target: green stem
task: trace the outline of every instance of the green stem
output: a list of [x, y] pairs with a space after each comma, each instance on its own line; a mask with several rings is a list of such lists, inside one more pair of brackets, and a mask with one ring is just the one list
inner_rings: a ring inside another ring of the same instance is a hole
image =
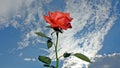
[[57, 36], [55, 48], [56, 60], [56, 68], [60, 67], [59, 66], [59, 60], [57, 51], [58, 41], [58, 32], [56, 32], [56, 36]]

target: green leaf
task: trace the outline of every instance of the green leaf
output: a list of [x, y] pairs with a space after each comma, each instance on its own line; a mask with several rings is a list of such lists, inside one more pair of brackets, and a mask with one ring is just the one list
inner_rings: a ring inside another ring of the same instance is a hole
[[52, 68], [56, 68], [56, 67], [52, 65], [45, 64], [42, 66]]
[[48, 39], [47, 44], [48, 49], [52, 47], [53, 43], [50, 39], [49, 41]]
[[76, 56], [76, 57], [81, 59], [87, 62], [91, 62], [89, 58], [86, 56], [80, 53], [77, 53], [73, 55]]
[[71, 54], [72, 53], [64, 53], [63, 56], [65, 58], [69, 57]]
[[51, 39], [44, 34], [45, 33], [40, 32], [36, 32], [37, 35], [45, 38], [49, 39]]
[[42, 65], [45, 67], [50, 67], [50, 65], [46, 64]]
[[40, 56], [38, 57], [39, 61], [40, 61], [44, 63], [49, 65], [50, 63], [51, 65], [51, 59], [48, 57], [44, 56]]

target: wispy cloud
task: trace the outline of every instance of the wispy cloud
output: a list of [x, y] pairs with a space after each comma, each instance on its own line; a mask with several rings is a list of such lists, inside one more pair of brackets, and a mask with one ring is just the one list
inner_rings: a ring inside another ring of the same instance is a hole
[[24, 61], [36, 61], [36, 59], [34, 58], [30, 58], [26, 57], [28, 58], [24, 58]]
[[24, 58], [25, 61], [36, 61], [36, 59], [34, 58]]
[[19, 23], [14, 23], [10, 20], [13, 16], [17, 14], [17, 13], [23, 5], [27, 5], [26, 6], [30, 5], [30, 3], [34, 0], [24, 0], [26, 1], [22, 0], [0, 0], [0, 11], [1, 9], [0, 14], [0, 29], [2, 29], [9, 26], [9, 25], [13, 25], [16, 26], [14, 25]]
[[[59, 56], [63, 54], [65, 52], [69, 52], [76, 53], [76, 52], [85, 54], [87, 56], [91, 59], [94, 59], [97, 53], [102, 47], [103, 46], [102, 43], [104, 40], [105, 35], [106, 35], [114, 23], [117, 18], [115, 11], [116, 7], [117, 6], [112, 5], [110, 1], [108, 0], [96, 0], [92, 1], [84, 0], [65, 0], [66, 5], [64, 10], [71, 13], [71, 17], [73, 17], [74, 18], [72, 22], [73, 28], [64, 32], [64, 33], [60, 35], [59, 50]], [[26, 1], [25, 3], [23, 0], [13, 0], [15, 4], [15, 5], [11, 2], [9, 3], [14, 5], [12, 5], [13, 8], [18, 2], [18, 6], [15, 7], [15, 14], [9, 17], [7, 16], [0, 15], [0, 29], [3, 28], [7, 27], [11, 25], [22, 32], [22, 36], [23, 40], [19, 42], [18, 43], [19, 46], [18, 49], [22, 49], [29, 46], [29, 44], [39, 43], [40, 42], [44, 43], [41, 39], [37, 38], [37, 37], [34, 32], [39, 31], [43, 31], [45, 32], [46, 28], [42, 26], [45, 25], [45, 24], [43, 20], [43, 14], [45, 14], [44, 4], [47, 4], [53, 0], [39, 0], [39, 2], [35, 1], [31, 1], [27, 0]], [[69, 66], [72, 68], [88, 67], [88, 63], [87, 63], [72, 56], [72, 57], [65, 59], [64, 64], [62, 68], [65, 68]], [[54, 61], [54, 52], [52, 48], [51, 48], [49, 57], [50, 56]], [[24, 58], [25, 61], [35, 61], [35, 59], [33, 58]], [[8, 10], [12, 11], [9, 9], [9, 5], [8, 8], [6, 5], [6, 9], [0, 8], [7, 12], [5, 12], [5, 14], [9, 12]], [[10, 2], [6, 0], [0, 5], [4, 5], [7, 1], [8, 3]], [[51, 33], [46, 32], [48, 35]], [[22, 54], [22, 53], [18, 55], [21, 56]], [[1, 4], [2, 2], [2, 1], [0, 2]], [[16, 10], [20, 10], [18, 11], [16, 11]], [[0, 14], [2, 14], [1, 12]], [[111, 16], [111, 12], [112, 14]]]
[[119, 60], [120, 56], [120, 53], [114, 53], [112, 54], [108, 54], [100, 55], [96, 56], [96, 61], [89, 65], [89, 68], [119, 68], [120, 67], [119, 63], [120, 65], [120, 58]]
[[[94, 58], [97, 53], [102, 47], [103, 46], [102, 43], [104, 40], [105, 35], [106, 35], [112, 26], [115, 22], [116, 18], [116, 14], [114, 12], [113, 15], [109, 15], [111, 14], [111, 11], [115, 11], [114, 9], [116, 8], [115, 5], [113, 9], [112, 2], [108, 1], [109, 0], [104, 1], [99, 0], [99, 2], [98, 4], [98, 0], [94, 1], [80, 0], [66, 0], [66, 7], [65, 11], [70, 12], [72, 17], [74, 18], [72, 22], [73, 28], [64, 32], [60, 37], [59, 48], [59, 56], [63, 55], [63, 53], [68, 52], [76, 53], [76, 52], [85, 54], [87, 56], [91, 59], [95, 59]], [[62, 68], [69, 67], [73, 68], [77, 68], [88, 67], [88, 63], [85, 62], [74, 57], [69, 57], [71, 58], [66, 59]], [[52, 48], [51, 51], [52, 52], [49, 56], [55, 59], [54, 54], [54, 52]]]
[[[45, 14], [43, 7], [43, 5], [48, 3], [52, 1], [53, 0], [41, 0], [37, 1], [29, 0], [23, 1], [25, 0], [16, 0], [8, 1], [10, 0], [6, 0], [2, 2], [2, 0], [0, 3], [3, 3], [3, 6], [6, 6], [4, 7], [6, 10], [3, 11], [7, 11], [3, 14], [2, 12], [0, 15], [0, 30], [6, 28], [10, 26], [12, 26], [17, 29], [21, 31], [22, 32], [22, 36], [20, 36], [24, 39], [22, 41], [18, 42], [19, 47], [18, 48], [18, 49], [22, 49], [28, 46], [32, 43], [33, 44], [38, 42], [42, 42], [43, 41], [38, 39], [38, 37], [36, 40], [37, 35], [36, 37], [35, 32], [39, 31], [43, 31], [44, 30], [43, 25], [45, 24], [41, 22], [43, 22], [43, 14]], [[12, 4], [11, 8], [14, 8], [15, 10], [14, 12], [12, 9], [8, 9], [10, 7], [5, 5], [4, 5], [6, 2], [10, 4], [11, 6]], [[29, 42], [32, 40], [34, 39], [34, 41], [33, 42]], [[12, 15], [10, 12], [10, 11], [14, 13]], [[9, 13], [6, 15], [4, 14]], [[14, 6], [17, 5], [16, 7]], [[14, 5], [13, 3], [14, 1]], [[1, 7], [0, 9], [2, 9]], [[17, 4], [18, 3], [20, 4]]]
[[23, 53], [21, 53], [23, 52], [19, 53], [18, 57], [19, 55], [19, 57], [23, 56]]
[[[94, 58], [97, 53], [102, 47], [102, 43], [104, 39], [104, 37], [110, 29], [115, 22], [113, 22], [117, 19], [114, 12], [112, 15], [110, 15], [112, 10], [113, 12], [116, 7], [113, 8], [111, 2], [109, 1], [100, 1], [98, 4], [97, 1], [87, 1], [81, 0], [83, 1], [78, 1], [68, 0], [70, 1], [66, 1], [66, 7], [65, 11], [70, 12], [72, 17], [75, 19], [72, 22], [73, 28], [64, 32], [61, 36], [60, 34], [59, 51], [59, 56], [63, 55], [64, 52], [69, 52], [76, 53], [76, 52], [85, 54], [87, 56], [91, 59], [95, 59]], [[41, 23], [38, 23], [36, 17], [36, 13], [39, 14], [39, 21], [43, 22], [42, 21], [42, 17], [44, 10], [45, 9], [41, 8], [43, 6], [41, 2], [41, 4], [35, 5], [33, 9], [29, 8], [28, 14], [25, 19], [23, 24], [21, 24], [27, 27], [23, 27], [22, 25], [22, 30], [28, 32], [25, 32], [25, 33], [23, 41], [19, 42], [19, 49], [22, 49], [26, 47], [33, 41], [32, 43], [37, 43], [43, 41], [37, 38], [36, 40], [36, 34], [35, 36], [34, 32], [39, 31], [43, 31], [45, 30], [43, 26], [41, 26], [45, 24]], [[64, 62], [63, 68], [70, 66], [72, 68], [87, 67], [89, 63], [87, 63], [74, 57], [67, 58]], [[54, 51], [51, 47], [50, 55], [48, 56], [52, 57], [53, 61], [55, 59], [54, 55]], [[75, 7], [79, 7], [80, 8], [75, 8]], [[35, 9], [38, 8], [40, 9]], [[72, 63], [71, 61], [72, 59]]]
[[[18, 10], [19, 10], [19, 9], [23, 4], [24, 2], [27, 6], [28, 5], [34, 0], [25, 0], [27, 1], [21, 0], [0, 0], [0, 10], [1, 8], [0, 16], [5, 16], [11, 14], [9, 13], [13, 13]], [[14, 3], [13, 4], [13, 2], [14, 2]]]

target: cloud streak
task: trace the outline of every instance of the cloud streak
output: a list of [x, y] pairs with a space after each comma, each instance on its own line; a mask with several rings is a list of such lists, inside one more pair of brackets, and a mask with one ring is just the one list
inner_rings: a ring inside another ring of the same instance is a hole
[[24, 61], [29, 61], [27, 62], [32, 61], [36, 61], [36, 59], [34, 58], [24, 58]]
[[9, 25], [13, 25], [13, 26], [18, 23], [14, 23], [10, 20], [12, 16], [15, 16], [22, 6], [22, 5], [26, 5], [26, 6], [30, 5], [30, 3], [34, 0], [25, 0], [27, 1], [21, 0], [0, 0], [0, 11], [1, 9], [0, 14], [0, 29], [2, 29], [9, 26]]
[[[108, 0], [90, 0], [92, 1], [86, 0], [65, 0], [65, 4], [66, 4], [64, 11], [66, 12], [70, 12], [72, 17], [74, 18], [72, 22], [72, 24], [73, 28], [66, 31], [65, 30], [63, 34], [60, 34], [60, 36], [59, 41], [60, 39], [59, 46], [59, 52], [58, 50], [59, 56], [63, 55], [63, 53], [67, 52], [78, 53], [82, 53], [89, 57], [92, 60], [94, 60], [95, 56], [97, 53], [102, 47], [103, 46], [102, 43], [104, 40], [105, 35], [107, 34], [110, 29], [114, 24], [116, 19], [117, 19], [116, 12], [116, 7], [114, 4], [112, 7], [112, 2]], [[39, 2], [35, 0], [36, 1], [32, 1], [26, 0], [26, 2], [25, 2], [22, 0], [19, 2], [20, 1], [18, 0], [14, 1], [17, 3], [20, 3], [17, 5], [19, 6], [14, 7], [14, 10], [15, 14], [8, 16], [2, 16], [11, 11], [11, 9], [7, 9], [10, 7], [4, 7], [3, 11], [5, 11], [5, 14], [0, 13], [0, 22], [3, 22], [1, 23], [0, 24], [0, 29], [10, 26], [12, 26], [17, 29], [21, 31], [23, 35], [22, 36], [23, 40], [19, 42], [18, 43], [19, 46], [18, 49], [23, 49], [31, 44], [44, 43], [44, 41], [40, 38], [37, 37], [34, 32], [40, 31], [43, 32], [47, 33], [47, 35], [50, 35], [51, 31], [46, 32], [46, 30], [44, 26], [43, 28], [43, 24], [45, 27], [46, 23], [44, 23], [42, 15], [46, 13], [44, 4], [48, 5], [52, 0], [39, 0]], [[84, 67], [88, 68], [89, 63], [87, 63], [72, 56], [72, 57], [65, 59], [64, 64], [62, 68], [70, 68], [67, 66], [70, 66], [72, 68], [80, 68]], [[54, 50], [55, 49], [51, 48], [49, 56], [54, 60], [55, 60], [54, 54]], [[35, 59], [33, 58], [26, 58], [23, 60], [28, 61], [35, 61]], [[11, 6], [12, 3], [6, 0], [3, 3], [9, 2]], [[16, 5], [13, 4], [12, 7]], [[21, 52], [20, 57], [22, 54]], [[1, 6], [0, 9], [2, 9]], [[64, 58], [60, 59], [63, 60], [63, 59]], [[9, 10], [8, 12], [6, 11]], [[4, 4], [3, 6], [5, 6]], [[27, 4], [28, 3], [30, 4]], [[112, 13], [113, 12], [115, 13]]]
[[[49, 4], [47, 3], [51, 2], [51, 0], [47, 1], [49, 0], [41, 0], [37, 1], [29, 0], [23, 1], [25, 0], [16, 0], [9, 1], [10, 0], [6, 0], [2, 2], [1, 0], [1, 2], [5, 9], [5, 10], [3, 8], [3, 12], [4, 10], [5, 12], [4, 15], [1, 11], [0, 18], [0, 30], [1, 30], [10, 26], [12, 26], [17, 29], [20, 30], [23, 35], [22, 36], [23, 40], [22, 38], [22, 41], [18, 42], [19, 47], [18, 48], [18, 49], [22, 49], [28, 46], [30, 45], [28, 44], [33, 44], [35, 43], [42, 42], [42, 40], [39, 40], [39, 38], [36, 39], [37, 35], [36, 37], [35, 32], [40, 31], [44, 31], [45, 29], [43, 28], [46, 28], [42, 26], [46, 24], [43, 23], [43, 14], [45, 14], [43, 7], [44, 4]], [[8, 6], [3, 5], [6, 4], [7, 2], [10, 6], [10, 7]], [[8, 9], [10, 8], [14, 8], [16, 10]], [[32, 43], [31, 40], [34, 40]], [[0, 7], [1, 10], [2, 8], [3, 7]], [[14, 5], [13, 2], [13, 1], [14, 1]], [[11, 11], [12, 13], [9, 12]]]
[[[112, 53], [114, 54], [110, 54], [106, 55], [107, 54], [103, 55], [100, 55], [96, 56], [96, 61], [89, 65], [89, 68], [116, 68], [120, 67], [119, 63], [120, 63], [119, 57], [120, 59], [120, 53]], [[114, 64], [114, 62], [115, 62], [115, 63]]]
[[[98, 4], [98, 0], [94, 1], [80, 0], [82, 1], [66, 0], [66, 7], [65, 11], [70, 12], [72, 17], [74, 18], [72, 22], [73, 28], [64, 32], [65, 33], [60, 36], [59, 49], [59, 55], [63, 55], [63, 53], [68, 52], [76, 53], [76, 52], [85, 54], [87, 56], [92, 60], [100, 49], [103, 47], [102, 43], [104, 40], [105, 35], [106, 35], [112, 26], [113, 25], [114, 25], [116, 19], [116, 14], [110, 15], [111, 13], [111, 8], [113, 12], [114, 11], [115, 11], [112, 5], [111, 1], [105, 0], [107, 1], [99, 0], [99, 2]], [[88, 67], [88, 63], [85, 62], [74, 57], [69, 57], [71, 58], [66, 59], [62, 68], [69, 68], [69, 67], [73, 68], [77, 68]], [[54, 54], [53, 56], [54, 52], [52, 48], [51, 50], [52, 54], [51, 52], [50, 57], [53, 57], [51, 58], [55, 59]], [[74, 8], [77, 7], [79, 8]]]

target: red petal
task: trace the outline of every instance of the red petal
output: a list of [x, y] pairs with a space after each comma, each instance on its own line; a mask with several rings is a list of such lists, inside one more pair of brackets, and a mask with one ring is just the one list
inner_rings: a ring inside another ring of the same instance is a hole
[[48, 12], [48, 16], [44, 16], [44, 18], [46, 21], [46, 22], [50, 24], [52, 28], [60, 28], [66, 30], [69, 28], [73, 28], [72, 27], [70, 23], [71, 22], [73, 18], [71, 18], [69, 13], [65, 13], [57, 11], [53, 12]]
[[53, 13], [52, 12], [48, 12], [49, 17], [52, 19], [53, 19]]
[[65, 13], [65, 15], [70, 21], [74, 18], [71, 18], [69, 13]]
[[51, 25], [51, 27], [56, 27], [56, 23], [55, 25], [54, 22], [52, 22], [50, 18], [48, 16], [44, 16], [45, 21]]
[[44, 15], [44, 18], [47, 23], [52, 23], [50, 18], [49, 17]]
[[53, 17], [55, 17], [54, 20], [58, 20], [59, 18], [64, 17], [64, 13], [56, 11], [55, 14], [57, 14]]

